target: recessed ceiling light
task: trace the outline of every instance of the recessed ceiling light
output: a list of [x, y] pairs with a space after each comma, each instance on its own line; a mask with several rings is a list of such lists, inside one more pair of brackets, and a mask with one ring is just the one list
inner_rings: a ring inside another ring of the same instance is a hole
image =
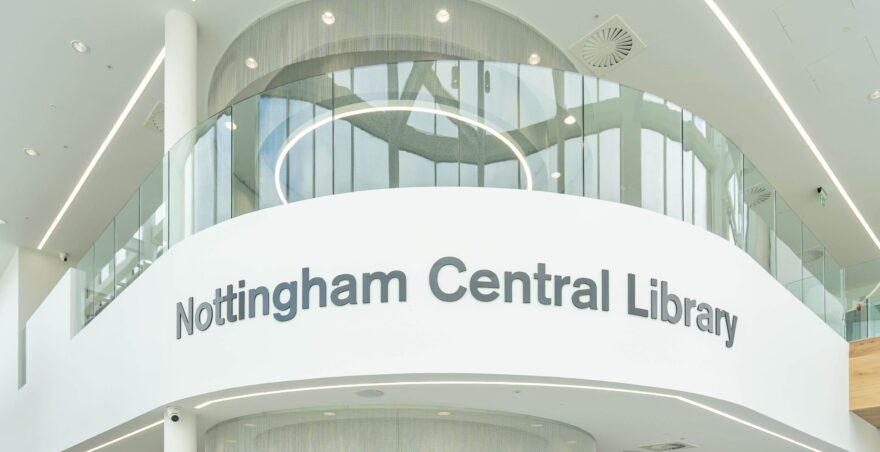
[[32, 148], [24, 148], [24, 150], [23, 150], [25, 154], [31, 157], [36, 157], [40, 155], [40, 154], [36, 149]]
[[538, 53], [532, 53], [528, 58], [528, 63], [531, 65], [536, 65], [540, 63], [541, 59], [540, 55], [536, 54]]
[[255, 69], [258, 67], [258, 63], [254, 58], [250, 57], [249, 57], [244, 60], [244, 64], [249, 68], [251, 69]]
[[440, 9], [436, 14], [436, 19], [439, 23], [443, 24], [447, 23], [450, 19], [450, 13], [445, 9]]
[[70, 42], [71, 47], [80, 53], [88, 53], [90, 50], [89, 46], [79, 40], [74, 40]]
[[543, 427], [543, 424], [537, 423], [531, 424], [531, 427], [534, 428], [539, 428]]
[[868, 98], [871, 100], [876, 100], [880, 99], [880, 89], [875, 89], [869, 94]]
[[440, 411], [436, 413], [439, 416], [447, 416], [451, 415], [451, 413], [447, 411]]
[[230, 121], [226, 121], [225, 123], [225, 127], [230, 130], [235, 130], [237, 129], [237, 125], [234, 122]]
[[575, 116], [571, 115], [569, 115], [565, 118], [564, 119], [564, 123], [568, 125], [572, 125], [576, 123], [577, 120]]
[[554, 179], [558, 179], [561, 177], [561, 173], [558, 171], [553, 171], [555, 172], [551, 173], [551, 177]]
[[323, 413], [324, 416], [333, 417], [331, 416], [336, 416], [336, 413], [331, 411], [328, 411]]
[[334, 14], [330, 11], [327, 11], [322, 14], [321, 18], [322, 22], [326, 24], [327, 25], [332, 25], [335, 23], [336, 19]]
[[0, 225], [5, 225], [8, 223], [5, 220], [1, 219], [0, 220]]

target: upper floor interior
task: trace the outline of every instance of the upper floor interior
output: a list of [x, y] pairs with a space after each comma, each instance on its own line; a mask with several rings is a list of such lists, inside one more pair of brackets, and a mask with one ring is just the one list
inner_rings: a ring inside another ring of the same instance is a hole
[[[2, 74], [11, 99], [2, 110], [5, 146], [0, 166], [0, 241], [5, 247], [39, 248], [49, 254], [63, 253], [86, 273], [81, 325], [86, 323], [158, 254], [148, 252], [142, 227], [151, 218], [169, 222], [159, 234], [162, 250], [208, 223], [276, 204], [273, 173], [256, 164], [239, 180], [250, 192], [250, 206], [235, 210], [234, 183], [227, 188], [212, 178], [211, 219], [199, 225], [202, 199], [187, 190], [185, 176], [176, 192], [170, 175], [187, 173], [191, 184], [198, 178], [198, 139], [210, 132], [217, 143], [229, 137], [228, 160], [258, 163], [267, 145], [279, 148], [303, 124], [320, 120], [320, 108], [335, 113], [337, 107], [386, 106], [403, 99], [446, 106], [502, 126], [504, 134], [518, 133], [532, 146], [524, 151], [545, 163], [539, 189], [572, 193], [566, 176], [539, 152], [578, 136], [582, 163], [592, 145], [598, 158], [601, 134], [617, 129], [618, 167], [580, 173], [581, 194], [653, 209], [716, 232], [745, 250], [809, 305], [809, 284], [819, 283], [822, 302], [812, 308], [842, 335], [852, 339], [869, 334], [871, 305], [863, 305], [880, 287], [880, 251], [870, 234], [880, 223], [876, 185], [878, 156], [872, 150], [873, 121], [880, 104], [873, 101], [877, 68], [871, 44], [880, 40], [871, 22], [880, 12], [870, 1], [837, 2], [804, 9], [794, 1], [718, 3], [784, 100], [784, 107], [710, 8], [702, 2], [557, 2], [553, 8], [534, 2], [495, 0], [488, 3], [423, 1], [385, 23], [364, 17], [389, 17], [350, 1], [311, 1], [291, 6], [287, 1], [166, 1], [131, 5], [103, 2], [83, 11], [66, 4], [47, 18], [58, 22], [44, 33], [8, 50], [21, 69]], [[198, 28], [195, 105], [199, 125], [176, 151], [192, 157], [175, 164], [164, 154], [162, 114], [167, 93], [156, 55], [165, 47], [165, 13], [174, 8], [193, 16]], [[618, 16], [643, 46], [597, 78], [583, 56], [582, 39]], [[699, 171], [685, 165], [701, 131], [705, 146], [730, 159], [714, 191], [687, 190]], [[285, 42], [256, 41], [260, 27], [294, 9], [304, 46], [274, 53]], [[461, 119], [432, 112], [411, 112], [399, 126], [442, 137], [444, 124], [462, 133]], [[766, 213], [754, 213], [771, 233], [757, 239], [768, 253], [749, 250], [749, 216], [757, 198], [774, 200]], [[12, 5], [14, 19], [4, 33], [30, 36], [25, 27], [44, 17], [38, 5]], [[473, 184], [526, 188], [523, 162], [512, 161], [515, 168], [494, 185], [476, 168]], [[627, 130], [623, 119], [649, 117], [645, 105], [679, 119]], [[385, 46], [371, 56], [355, 55], [356, 44], [376, 33], [376, 27], [384, 27]], [[514, 45], [509, 36], [490, 36], [516, 21], [532, 34], [531, 47]], [[381, 181], [366, 178], [364, 187], [402, 186], [400, 166]], [[357, 129], [377, 137], [376, 125], [350, 119], [352, 149]], [[310, 117], [295, 125], [296, 101], [310, 104]], [[617, 173], [617, 183], [602, 196], [601, 174]], [[480, 18], [495, 20], [484, 36], [474, 31]], [[645, 143], [659, 137], [660, 154], [644, 153]], [[158, 178], [160, 197], [141, 196]], [[217, 207], [217, 196], [229, 194], [228, 213]], [[439, 45], [483, 39], [480, 47]], [[177, 213], [171, 200], [176, 194], [188, 200]], [[564, 132], [569, 114], [575, 117], [575, 133]], [[223, 155], [222, 146], [214, 146], [212, 165]], [[478, 4], [486, 17], [463, 12]], [[390, 90], [391, 77], [399, 80], [396, 100]], [[359, 92], [353, 80], [368, 80], [366, 91]], [[135, 260], [119, 258], [120, 249], [135, 253]], [[314, 185], [299, 197], [321, 195]], [[321, 162], [306, 162], [314, 175]], [[468, 177], [459, 167], [456, 185]], [[645, 165], [659, 171], [646, 179]], [[631, 101], [615, 108], [613, 99]], [[352, 173], [349, 190], [359, 184]], [[448, 12], [445, 22], [435, 13]]]

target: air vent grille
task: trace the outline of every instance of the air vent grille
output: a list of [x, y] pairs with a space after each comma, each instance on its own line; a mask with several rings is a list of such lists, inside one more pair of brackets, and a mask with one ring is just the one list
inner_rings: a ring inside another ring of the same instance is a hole
[[143, 126], [148, 129], [160, 133], [164, 133], [164, 104], [159, 100], [154, 106], [145, 120]]
[[657, 444], [651, 445], [641, 446], [641, 450], [642, 449], [654, 452], [670, 451], [688, 449], [695, 449], [696, 446], [689, 444], [681, 442], [672, 442], [668, 443]]
[[619, 64], [645, 48], [644, 44], [619, 16], [614, 16], [574, 44], [570, 49], [581, 61], [597, 75], [602, 75], [610, 71]]
[[748, 188], [745, 192], [745, 202], [748, 207], [755, 207], [769, 200], [773, 194], [772, 190], [767, 184], [760, 184]]

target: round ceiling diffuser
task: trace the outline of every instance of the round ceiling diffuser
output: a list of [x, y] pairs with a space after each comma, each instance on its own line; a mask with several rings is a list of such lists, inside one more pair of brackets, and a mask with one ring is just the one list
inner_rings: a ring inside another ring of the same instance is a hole
[[587, 38], [583, 43], [581, 52], [583, 60], [593, 67], [607, 68], [617, 64], [625, 59], [632, 51], [634, 42], [633, 35], [626, 29], [619, 27], [611, 27], [598, 30]]

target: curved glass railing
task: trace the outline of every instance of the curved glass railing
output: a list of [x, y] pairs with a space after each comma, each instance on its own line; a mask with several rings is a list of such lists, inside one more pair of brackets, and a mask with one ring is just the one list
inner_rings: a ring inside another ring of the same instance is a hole
[[641, 207], [690, 223], [723, 237], [748, 254], [841, 335], [846, 335], [843, 269], [734, 143], [698, 116], [665, 99], [606, 80], [542, 67], [494, 62], [449, 60], [395, 63], [342, 70], [280, 86], [237, 103], [206, 120], [174, 146], [79, 263], [76, 296], [79, 327], [88, 323], [166, 250], [192, 234], [230, 218], [288, 202], [355, 191], [403, 187], [444, 186], [495, 187], [538, 190], [602, 199]]

